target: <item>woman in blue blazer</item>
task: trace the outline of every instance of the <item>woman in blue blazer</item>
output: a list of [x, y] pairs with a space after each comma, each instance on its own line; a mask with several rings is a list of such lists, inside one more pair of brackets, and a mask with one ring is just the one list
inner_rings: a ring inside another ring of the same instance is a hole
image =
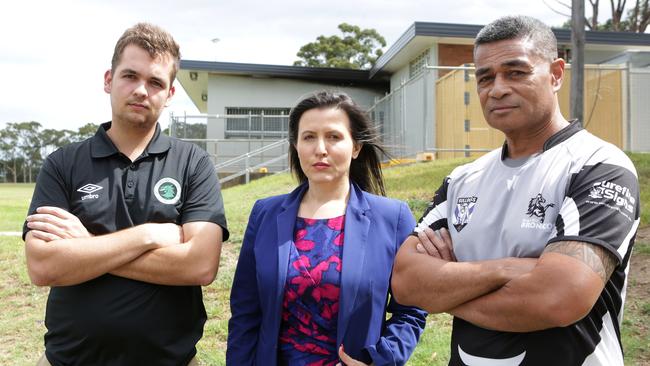
[[[390, 275], [397, 250], [416, 224], [406, 203], [369, 193], [385, 194], [378, 153], [383, 151], [366, 115], [346, 94], [321, 92], [300, 101], [289, 116], [290, 161], [292, 171], [302, 183], [292, 193], [256, 201], [250, 215], [241, 250], [230, 298], [231, 312], [226, 359], [228, 365], [334, 365], [342, 361], [347, 365], [403, 365], [412, 353], [424, 328], [426, 313], [418, 308], [403, 306], [395, 302], [390, 295]], [[386, 311], [392, 316], [386, 321]]]

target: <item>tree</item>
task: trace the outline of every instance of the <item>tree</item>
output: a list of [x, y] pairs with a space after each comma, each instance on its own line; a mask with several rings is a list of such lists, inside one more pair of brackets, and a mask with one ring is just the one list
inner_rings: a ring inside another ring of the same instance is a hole
[[[544, 0], [542, 0], [550, 9], [556, 13], [564, 16], [569, 18], [562, 26], [562, 28], [571, 28], [571, 4], [559, 0], [555, 0], [555, 5], [560, 7], [565, 8], [564, 11], [558, 10]], [[598, 30], [598, 20], [599, 0], [588, 0], [591, 6], [592, 12], [592, 18], [585, 18], [585, 24], [588, 30]]]
[[43, 129], [40, 134], [41, 144], [41, 154], [44, 158], [60, 147], [68, 144], [72, 142], [77, 141], [77, 133], [73, 131], [65, 129], [63, 130], [47, 129]]
[[74, 137], [73, 135], [72, 141], [82, 141], [95, 135], [99, 127], [99, 125], [92, 123], [87, 123], [79, 128], [75, 135]]
[[[173, 128], [174, 135], [173, 137], [184, 139], [207, 139], [207, 125], [204, 123], [194, 123], [178, 122], [174, 122], [174, 130]], [[204, 150], [206, 150], [206, 141], [192, 141]], [[170, 131], [169, 126], [162, 131], [163, 134], [170, 136]]]
[[11, 123], [7, 125], [4, 129], [0, 130], [0, 159], [2, 162], [3, 170], [5, 174], [5, 180], [8, 174], [12, 177], [13, 183], [17, 183], [17, 172], [18, 166], [17, 161], [19, 157], [19, 149], [16, 144], [17, 134]]
[[34, 121], [24, 122], [12, 124], [15, 126], [17, 133], [17, 138], [16, 143], [19, 148], [21, 157], [23, 161], [23, 181], [31, 183], [32, 179], [42, 163], [43, 157], [42, 159], [41, 148], [42, 144], [40, 132], [41, 124]]
[[42, 162], [40, 130], [41, 126], [38, 122], [33, 121], [29, 122], [7, 123], [4, 129], [0, 130], [0, 154], [4, 172], [6, 177], [7, 173], [11, 174], [14, 184], [20, 180], [24, 182], [31, 182], [34, 174]]
[[[598, 19], [599, 11], [599, 0], [589, 0], [592, 11], [592, 17], [586, 20], [586, 26], [588, 30], [609, 31], [623, 31], [640, 33], [644, 33], [650, 23], [650, 11], [649, 0], [636, 0], [634, 6], [625, 13], [625, 9], [627, 4], [627, 0], [610, 0], [609, 3], [612, 17], [604, 22], [600, 23]], [[556, 0], [554, 5], [565, 8], [570, 12], [571, 6], [565, 2], [560, 0]], [[570, 17], [564, 12], [556, 9], [548, 3], [545, 4], [556, 13]], [[564, 28], [570, 28], [570, 20], [568, 20], [561, 26]]]
[[374, 66], [377, 60], [383, 53], [381, 48], [386, 46], [386, 40], [374, 29], [362, 29], [358, 26], [342, 23], [337, 26], [342, 33], [342, 36], [334, 35], [327, 37], [323, 35], [319, 36], [316, 41], [307, 44], [301, 47], [297, 55], [301, 59], [294, 62], [294, 66], [348, 68], [351, 69], [368, 69]]
[[58, 148], [73, 142], [80, 141], [94, 135], [98, 126], [90, 123], [81, 127], [77, 131], [48, 129], [43, 129], [41, 124], [34, 121], [27, 122], [7, 123], [5, 127], [0, 130], [0, 174], [6, 182], [10, 178], [14, 183], [21, 182], [32, 182], [42, 164], [45, 157]]
[[650, 24], [650, 7], [649, 0], [636, 0], [635, 7], [629, 11], [627, 19], [630, 32], [644, 33]]

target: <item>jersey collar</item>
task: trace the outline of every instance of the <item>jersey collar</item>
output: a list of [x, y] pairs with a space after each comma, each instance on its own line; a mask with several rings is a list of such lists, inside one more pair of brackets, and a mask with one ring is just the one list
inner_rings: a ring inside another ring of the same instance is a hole
[[[120, 153], [106, 133], [111, 126], [111, 121], [101, 124], [96, 133], [92, 138], [91, 149], [91, 154], [93, 158], [101, 158]], [[169, 150], [171, 146], [171, 142], [170, 138], [162, 133], [159, 124], [157, 124], [155, 132], [151, 141], [145, 150], [145, 153], [150, 154], [158, 154], [163, 153]]]
[[[570, 124], [561, 130], [556, 133], [546, 140], [543, 146], [543, 152], [544, 152], [556, 146], [565, 141], [576, 133], [583, 129], [582, 124], [579, 120], [575, 119], [570, 121]], [[501, 153], [501, 159], [502, 161], [508, 158], [507, 153], [507, 142], [504, 142]]]
[[565, 141], [576, 133], [583, 129], [582, 124], [579, 120], [575, 119], [570, 121], [570, 124], [552, 136], [544, 143], [543, 147], [543, 151], [546, 151], [559, 144]]

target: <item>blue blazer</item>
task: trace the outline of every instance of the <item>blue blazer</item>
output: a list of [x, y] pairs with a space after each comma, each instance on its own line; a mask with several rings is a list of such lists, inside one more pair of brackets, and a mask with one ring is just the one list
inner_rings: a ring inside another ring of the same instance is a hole
[[[415, 221], [405, 202], [369, 194], [352, 183], [346, 212], [337, 333], [337, 345], [343, 343], [346, 353], [358, 360], [377, 365], [403, 365], [412, 353], [425, 326], [426, 313], [418, 308], [399, 305], [390, 296], [390, 279], [394, 258], [401, 244], [414, 228]], [[232, 316], [229, 322], [228, 341], [226, 356], [226, 365], [276, 365], [285, 283], [298, 208], [308, 185], [303, 184], [289, 194], [271, 197], [256, 202], [249, 217], [231, 292], [230, 304]], [[385, 320], [386, 312], [392, 313], [391, 319]]]

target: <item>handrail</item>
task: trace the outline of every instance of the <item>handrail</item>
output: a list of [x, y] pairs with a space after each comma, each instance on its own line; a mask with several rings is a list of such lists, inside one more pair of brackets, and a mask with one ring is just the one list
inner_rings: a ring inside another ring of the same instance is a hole
[[284, 139], [278, 141], [246, 153], [234, 158], [218, 164], [215, 164], [215, 168], [217, 170], [226, 166], [232, 165], [237, 162], [248, 159], [252, 156], [262, 153], [288, 143], [288, 139]]
[[258, 155], [270, 150], [289, 144], [288, 139], [283, 139], [246, 153], [234, 158], [218, 164], [214, 164], [215, 170], [219, 171], [225, 167], [230, 166], [243, 161], [245, 162], [245, 168], [218, 180], [222, 184], [245, 174], [245, 183], [250, 183], [250, 173], [264, 166], [269, 165], [287, 158], [289, 153], [284, 153], [254, 166], [250, 167], [250, 161], [251, 157]]
[[[240, 171], [219, 179], [220, 184], [222, 184], [229, 181], [246, 174], [247, 178], [246, 184], [249, 182], [250, 178], [248, 174], [264, 166], [275, 162], [287, 158], [288, 154], [286, 153], [276, 157], [263, 163], [256, 165], [257, 166], [247, 168]], [[288, 171], [288, 168], [281, 171], [276, 172], [275, 174]]]

